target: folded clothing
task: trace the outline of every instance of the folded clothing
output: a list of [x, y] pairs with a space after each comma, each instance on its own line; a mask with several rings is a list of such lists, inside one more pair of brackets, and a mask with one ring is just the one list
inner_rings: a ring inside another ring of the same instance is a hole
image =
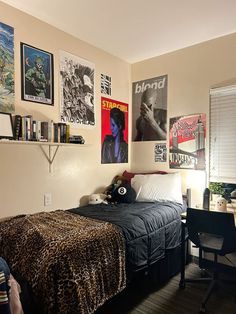
[[7, 281], [10, 277], [10, 270], [8, 265], [6, 261], [1, 257], [0, 258], [0, 271], [3, 272], [6, 278]]
[[21, 291], [20, 286], [10, 272], [10, 270], [6, 261], [1, 257], [0, 258], [0, 313], [3, 314], [23, 314], [23, 311], [20, 299], [20, 293]]

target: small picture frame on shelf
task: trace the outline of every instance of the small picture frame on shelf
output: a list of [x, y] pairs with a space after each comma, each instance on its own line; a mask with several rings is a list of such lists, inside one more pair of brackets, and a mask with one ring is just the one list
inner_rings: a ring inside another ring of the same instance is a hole
[[21, 82], [22, 100], [24, 100], [39, 103], [46, 105], [54, 105], [54, 91], [53, 68], [53, 54], [21, 42]]
[[8, 113], [0, 112], [0, 139], [12, 139], [14, 138], [13, 133], [12, 117], [10, 113]]

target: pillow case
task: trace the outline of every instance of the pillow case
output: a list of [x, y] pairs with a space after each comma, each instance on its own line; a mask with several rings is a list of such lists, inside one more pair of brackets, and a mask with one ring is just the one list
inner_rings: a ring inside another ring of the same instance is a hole
[[135, 175], [131, 180], [131, 185], [135, 190], [137, 195], [136, 200], [138, 202], [143, 202], [166, 201], [171, 201], [183, 204], [181, 185], [181, 178], [180, 173], [170, 173], [165, 175], [156, 174], [144, 175]]
[[140, 175], [140, 174], [144, 175], [159, 174], [167, 174], [167, 172], [163, 171], [157, 171], [144, 173], [140, 172], [142, 173], [129, 172], [125, 170], [122, 175], [123, 177], [127, 179], [127, 181], [131, 182], [131, 179], [136, 175]]

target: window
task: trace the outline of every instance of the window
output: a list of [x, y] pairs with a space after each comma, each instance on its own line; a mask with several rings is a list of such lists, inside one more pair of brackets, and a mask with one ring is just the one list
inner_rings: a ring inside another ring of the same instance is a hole
[[236, 85], [230, 86], [212, 89], [210, 91], [210, 177], [210, 181], [217, 182], [236, 183]]

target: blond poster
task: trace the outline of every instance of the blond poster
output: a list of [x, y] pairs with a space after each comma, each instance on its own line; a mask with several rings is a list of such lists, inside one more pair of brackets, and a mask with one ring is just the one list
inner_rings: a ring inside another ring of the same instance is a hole
[[167, 81], [168, 79], [167, 75], [157, 77], [132, 83], [132, 141], [151, 141], [166, 140], [167, 132]]
[[105, 164], [110, 163], [128, 163], [128, 104], [107, 98], [103, 97], [101, 99], [101, 134], [101, 142], [102, 146], [101, 155], [101, 163]]
[[184, 116], [180, 117], [170, 118], [169, 147], [170, 147], [169, 156], [169, 164], [170, 168], [181, 169], [188, 169], [205, 170], [205, 149], [206, 127], [206, 114], [195, 114], [193, 115]]

